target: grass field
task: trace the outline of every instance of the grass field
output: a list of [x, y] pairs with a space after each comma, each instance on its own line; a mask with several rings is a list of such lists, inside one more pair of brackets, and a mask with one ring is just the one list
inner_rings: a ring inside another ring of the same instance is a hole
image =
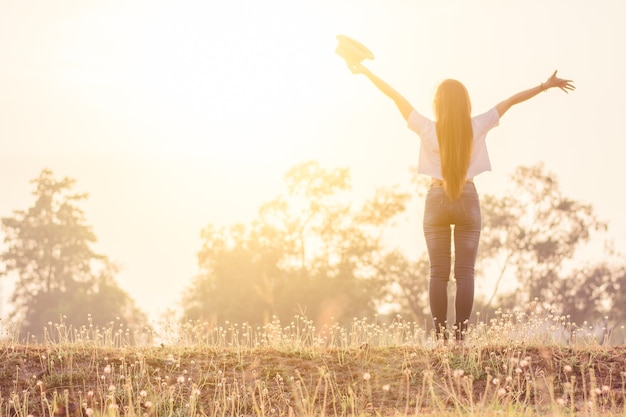
[[116, 327], [100, 329], [89, 326], [73, 329], [60, 324], [50, 325], [46, 340], [40, 343], [14, 340], [9, 332], [0, 346], [0, 412], [2, 416], [92, 415], [97, 416], [429, 416], [574, 416], [626, 416], [626, 347], [619, 345], [603, 345], [574, 325], [561, 326], [565, 318], [499, 314], [495, 319], [472, 326], [464, 344], [436, 345], [420, 325], [399, 320], [385, 324], [356, 319], [347, 328], [336, 325], [319, 327], [299, 316], [287, 325], [275, 321], [257, 329], [243, 324], [227, 324], [221, 327], [198, 322], [165, 326], [156, 334], [149, 330], [132, 334]]

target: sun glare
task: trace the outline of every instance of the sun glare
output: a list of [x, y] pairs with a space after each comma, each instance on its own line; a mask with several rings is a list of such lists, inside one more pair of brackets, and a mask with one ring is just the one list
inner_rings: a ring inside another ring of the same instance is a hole
[[122, 123], [140, 125], [142, 133], [131, 138], [123, 146], [133, 151], [194, 158], [200, 156], [248, 167], [260, 159], [287, 160], [293, 157], [293, 135], [287, 132], [303, 120], [307, 108], [326, 99], [320, 95], [327, 72], [334, 70], [337, 59], [332, 52], [334, 37], [313, 15], [306, 15], [302, 9], [282, 2], [269, 2], [239, 10], [232, 6], [195, 5], [193, 10], [173, 4], [156, 4], [146, 16], [144, 8], [124, 11], [110, 10], [109, 15], [93, 14], [80, 18], [85, 37], [75, 40], [62, 52], [68, 64], [63, 78], [78, 87], [89, 101]]

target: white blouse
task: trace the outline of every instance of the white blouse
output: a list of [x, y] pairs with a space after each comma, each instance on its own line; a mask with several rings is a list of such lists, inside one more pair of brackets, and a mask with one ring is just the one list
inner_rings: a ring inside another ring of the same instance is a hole
[[[414, 109], [409, 116], [407, 123], [408, 127], [419, 135], [421, 140], [418, 167], [418, 173], [426, 175], [438, 179], [443, 179], [441, 171], [441, 165], [438, 141], [435, 122], [422, 115]], [[491, 129], [499, 124], [499, 115], [495, 107], [490, 110], [471, 119], [473, 131], [473, 149], [467, 175], [468, 179], [472, 178], [483, 172], [491, 170], [491, 165], [486, 144], [486, 138], [487, 134]]]

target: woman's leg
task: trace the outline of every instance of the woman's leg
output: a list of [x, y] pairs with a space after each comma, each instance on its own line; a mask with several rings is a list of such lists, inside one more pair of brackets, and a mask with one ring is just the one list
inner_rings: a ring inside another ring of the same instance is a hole
[[429, 191], [426, 200], [424, 216], [424, 232], [430, 263], [429, 298], [431, 312], [437, 337], [446, 336], [445, 329], [446, 328], [448, 299], [447, 290], [451, 267], [451, 228], [447, 218], [448, 208], [447, 199], [443, 193], [443, 188], [434, 188]]
[[474, 282], [475, 266], [481, 229], [481, 214], [478, 196], [472, 183], [466, 186], [470, 191], [464, 191], [458, 203], [460, 209], [456, 214], [454, 233], [455, 257], [454, 271], [456, 283], [456, 297], [455, 304], [456, 318], [455, 323], [457, 339], [462, 339], [467, 327], [473, 306], [474, 296]]

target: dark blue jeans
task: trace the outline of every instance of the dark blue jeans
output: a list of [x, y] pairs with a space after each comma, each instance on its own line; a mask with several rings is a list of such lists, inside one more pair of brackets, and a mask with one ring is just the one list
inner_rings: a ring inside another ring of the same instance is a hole
[[481, 227], [481, 215], [479, 199], [475, 186], [471, 181], [464, 185], [460, 198], [455, 201], [449, 200], [442, 187], [431, 187], [426, 197], [423, 227], [430, 263], [429, 300], [435, 328], [437, 335], [446, 337], [448, 298], [447, 290], [452, 260], [451, 243], [452, 230], [454, 234], [454, 275], [456, 283], [455, 314], [455, 333], [457, 339], [463, 339], [473, 306], [474, 296], [474, 274]]

